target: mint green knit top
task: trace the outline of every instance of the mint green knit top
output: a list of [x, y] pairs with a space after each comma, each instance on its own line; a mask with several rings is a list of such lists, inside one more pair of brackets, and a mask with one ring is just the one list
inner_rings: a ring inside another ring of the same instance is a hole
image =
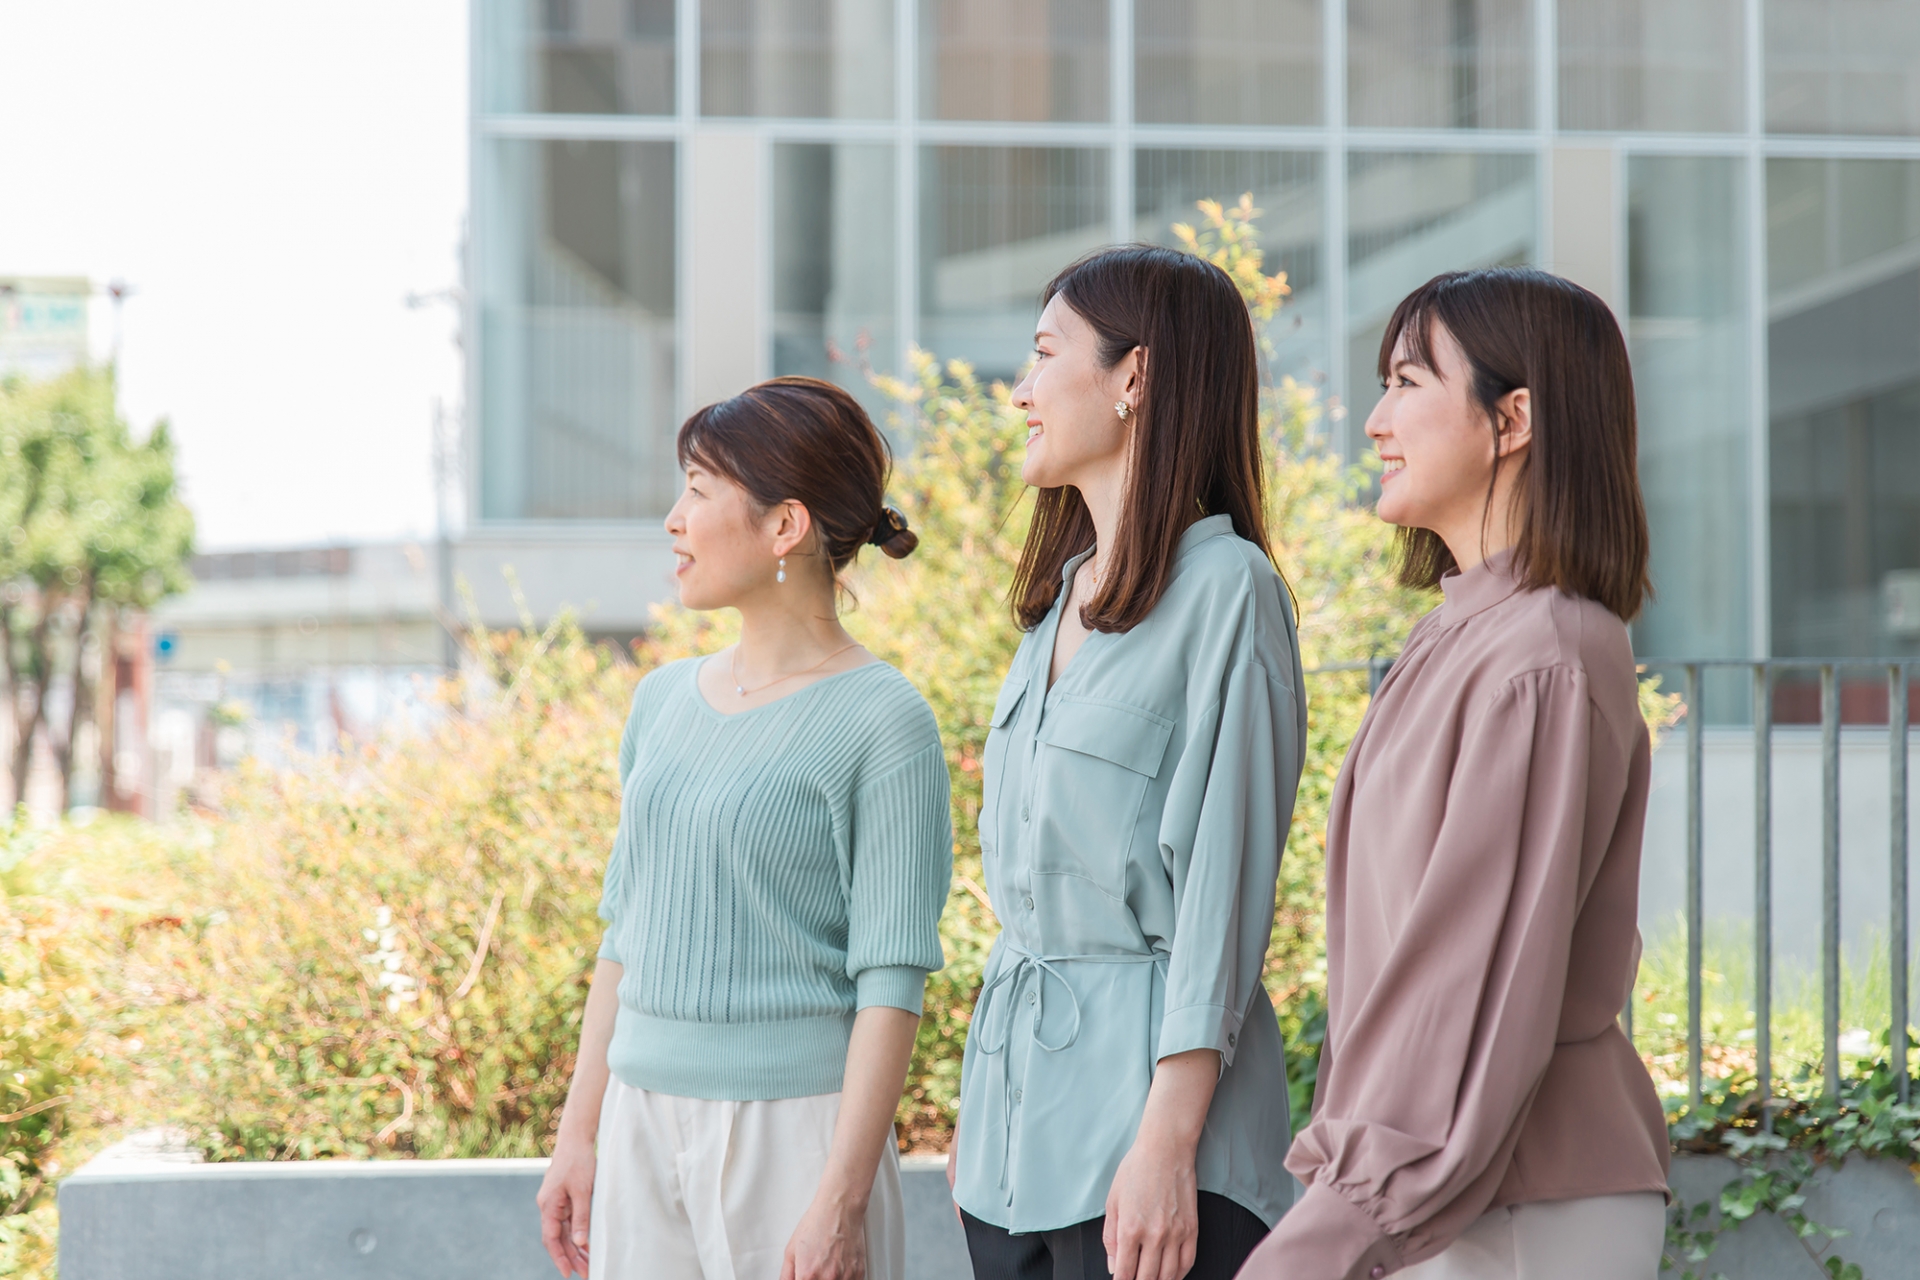
[[730, 715], [714, 710], [696, 688], [699, 657], [662, 666], [640, 681], [620, 747], [621, 811], [599, 912], [608, 923], [599, 956], [623, 965], [609, 1067], [629, 1086], [685, 1097], [753, 1101], [839, 1092], [853, 1018], [859, 1009], [879, 1005], [920, 1012], [926, 974], [944, 964], [937, 926], [950, 885], [952, 845], [948, 774], [934, 717], [918, 691], [894, 668], [878, 661], [822, 679], [772, 703]]

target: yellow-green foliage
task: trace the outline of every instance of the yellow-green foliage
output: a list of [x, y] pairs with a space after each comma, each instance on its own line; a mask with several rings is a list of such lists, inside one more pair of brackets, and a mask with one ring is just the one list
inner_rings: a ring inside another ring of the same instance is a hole
[[42, 1192], [59, 1169], [58, 1149], [77, 1087], [94, 1066], [83, 1046], [85, 1005], [89, 997], [83, 966], [68, 940], [74, 922], [72, 909], [43, 891], [36, 868], [23, 862], [33, 843], [25, 833], [0, 827], [0, 1275], [45, 1262], [51, 1251], [52, 1234]]

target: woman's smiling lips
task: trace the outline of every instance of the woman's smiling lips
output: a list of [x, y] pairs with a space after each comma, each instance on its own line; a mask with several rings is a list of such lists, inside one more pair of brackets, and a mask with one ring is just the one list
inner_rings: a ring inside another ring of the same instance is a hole
[[1383, 456], [1381, 460], [1383, 464], [1383, 469], [1381, 475], [1381, 484], [1385, 484], [1405, 468], [1406, 464], [1403, 458]]

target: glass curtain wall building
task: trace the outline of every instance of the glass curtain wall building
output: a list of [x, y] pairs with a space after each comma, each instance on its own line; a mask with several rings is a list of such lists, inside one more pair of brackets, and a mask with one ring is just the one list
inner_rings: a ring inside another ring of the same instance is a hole
[[1438, 271], [1498, 263], [1537, 263], [1587, 284], [1622, 316], [1635, 358], [1659, 597], [1636, 628], [1641, 653], [1679, 657], [1920, 655], [1920, 4], [1857, 0], [476, 0], [472, 285], [475, 511], [482, 521], [657, 521], [677, 487], [671, 436], [685, 411], [778, 372], [829, 376], [870, 397], [864, 371], [899, 372], [913, 347], [1012, 378], [1025, 360], [1042, 284], [1074, 256], [1113, 240], [1167, 241], [1199, 200], [1253, 194], [1269, 259], [1290, 281], [1273, 372], [1320, 387], [1349, 451], [1378, 392], [1373, 370], [1382, 325], [1398, 297]]

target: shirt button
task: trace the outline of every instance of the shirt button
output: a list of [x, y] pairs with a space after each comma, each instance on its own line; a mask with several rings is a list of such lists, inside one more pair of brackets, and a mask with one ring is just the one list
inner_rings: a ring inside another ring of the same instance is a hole
[[1030, 896], [1024, 897], [1024, 905], [1027, 909], [1031, 910], [1035, 909], [1035, 904], [1034, 899]]
[[1032, 1005], [1037, 1003], [1037, 993], [1030, 991], [1027, 994], [1027, 1002]]
[[1023, 821], [1027, 821], [1029, 817], [1029, 806], [1023, 805], [1021, 813], [1022, 819]]
[[1234, 1047], [1237, 1042], [1237, 1037], [1235, 1033], [1228, 1033], [1227, 1040], [1230, 1047]]
[[1014, 1090], [1014, 1099], [1015, 1103], [1020, 1103], [1023, 1099], [1023, 1091], [1018, 1089]]

